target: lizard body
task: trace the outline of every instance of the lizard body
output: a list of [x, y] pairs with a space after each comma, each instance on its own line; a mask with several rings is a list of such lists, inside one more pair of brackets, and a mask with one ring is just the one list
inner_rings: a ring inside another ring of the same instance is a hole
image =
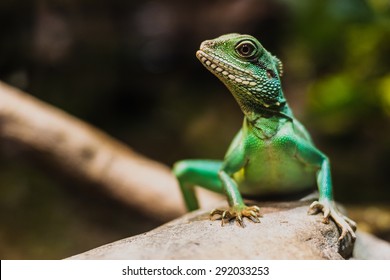
[[223, 161], [203, 160], [185, 160], [177, 162], [174, 166], [174, 172], [178, 179], [188, 210], [198, 209], [198, 203], [193, 186], [200, 186], [217, 192], [226, 194], [230, 208], [226, 210], [215, 209], [210, 215], [220, 214], [222, 221], [234, 219], [243, 227], [243, 216], [259, 223], [260, 211], [258, 207], [245, 205], [241, 195], [257, 195], [285, 193], [307, 189], [317, 183], [320, 200], [313, 202], [309, 209], [311, 213], [324, 212], [324, 223], [331, 217], [341, 230], [340, 240], [348, 234], [354, 239], [355, 235], [354, 231], [355, 223], [338, 212], [334, 203], [329, 160], [313, 143], [309, 134], [304, 127], [294, 116], [286, 101], [281, 86], [282, 62], [265, 49], [258, 40], [249, 35], [227, 34], [212, 40], [204, 41], [197, 52], [197, 57], [207, 69], [220, 79], [228, 88], [236, 100], [244, 114], [243, 126], [232, 141]]

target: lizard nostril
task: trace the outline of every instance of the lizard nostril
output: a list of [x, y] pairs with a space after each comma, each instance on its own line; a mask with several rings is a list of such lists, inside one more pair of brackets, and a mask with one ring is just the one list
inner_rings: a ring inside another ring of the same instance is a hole
[[207, 48], [212, 48], [215, 44], [216, 43], [210, 40], [205, 40], [207, 41], [203, 41], [200, 46], [200, 48], [201, 50]]

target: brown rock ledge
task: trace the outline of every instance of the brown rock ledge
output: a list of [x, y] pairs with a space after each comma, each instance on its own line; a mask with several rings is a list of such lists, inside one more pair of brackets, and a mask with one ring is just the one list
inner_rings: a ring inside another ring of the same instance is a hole
[[351, 255], [353, 244], [349, 239], [340, 245], [338, 241], [339, 233], [333, 221], [328, 224], [322, 223], [322, 215], [308, 215], [307, 212], [310, 202], [297, 201], [293, 202], [261, 203], [261, 211], [264, 216], [258, 224], [245, 219], [246, 228], [241, 228], [232, 222], [221, 227], [220, 221], [210, 221], [208, 213], [204, 210], [200, 210], [190, 213], [157, 228], [149, 232], [117, 241], [68, 258], [71, 259], [328, 259], [337, 260], [347, 258]]

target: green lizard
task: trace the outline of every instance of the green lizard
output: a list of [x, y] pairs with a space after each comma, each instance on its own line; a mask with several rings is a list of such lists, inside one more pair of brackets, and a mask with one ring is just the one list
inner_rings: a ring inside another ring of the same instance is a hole
[[246, 206], [241, 195], [258, 195], [282, 193], [307, 189], [317, 183], [319, 191], [319, 199], [311, 204], [308, 213], [313, 214], [323, 211], [325, 224], [331, 216], [341, 231], [339, 241], [348, 234], [355, 240], [355, 223], [338, 212], [334, 204], [329, 159], [314, 146], [309, 134], [300, 122], [295, 119], [286, 101], [281, 87], [282, 65], [281, 61], [269, 52], [252, 35], [228, 34], [202, 43], [196, 55], [203, 65], [226, 85], [236, 100], [244, 114], [243, 126], [233, 140], [223, 161], [205, 160], [184, 160], [176, 163], [173, 170], [179, 182], [188, 210], [198, 209], [198, 203], [194, 190], [195, 185], [220, 193], [226, 194], [230, 208], [226, 210], [215, 209], [210, 216], [221, 215], [222, 223], [226, 220], [234, 219], [243, 227], [243, 216], [260, 223], [260, 209], [256, 206]]

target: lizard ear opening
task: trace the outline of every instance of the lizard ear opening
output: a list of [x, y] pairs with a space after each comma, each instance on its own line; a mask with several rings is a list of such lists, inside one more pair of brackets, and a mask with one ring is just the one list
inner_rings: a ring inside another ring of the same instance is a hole
[[283, 65], [281, 61], [275, 56], [273, 56], [273, 62], [278, 72], [280, 78], [281, 77], [283, 76]]

